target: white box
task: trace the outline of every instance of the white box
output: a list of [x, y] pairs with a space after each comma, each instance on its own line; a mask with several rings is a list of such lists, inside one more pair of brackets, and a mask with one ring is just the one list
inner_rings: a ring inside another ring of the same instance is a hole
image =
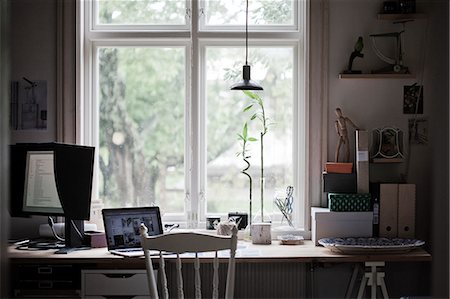
[[372, 237], [373, 225], [373, 212], [332, 212], [327, 208], [323, 208], [311, 207], [312, 227], [312, 240], [316, 246], [319, 245], [318, 240], [322, 238], [333, 237]]

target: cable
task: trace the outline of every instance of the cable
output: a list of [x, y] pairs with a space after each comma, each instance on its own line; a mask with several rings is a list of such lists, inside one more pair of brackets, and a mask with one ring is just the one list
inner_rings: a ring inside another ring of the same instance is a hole
[[84, 235], [80, 232], [78, 228], [75, 224], [73, 220], [70, 220], [70, 222], [73, 227], [77, 233], [81, 240], [85, 239], [84, 238]]
[[53, 236], [59, 241], [64, 242], [65, 240], [65, 239], [57, 235], [57, 234], [54, 227], [54, 221], [52, 217], [50, 216], [48, 216], [48, 223], [51, 229]]

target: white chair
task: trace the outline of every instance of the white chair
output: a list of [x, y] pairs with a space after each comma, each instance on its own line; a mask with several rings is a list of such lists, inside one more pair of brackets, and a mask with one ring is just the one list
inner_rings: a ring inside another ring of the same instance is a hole
[[237, 244], [237, 228], [232, 229], [232, 236], [220, 236], [186, 232], [176, 233], [154, 236], [148, 236], [148, 231], [145, 225], [141, 224], [140, 230], [141, 240], [141, 245], [144, 250], [150, 296], [152, 298], [158, 298], [157, 281], [153, 269], [151, 255], [149, 250], [153, 250], [160, 251], [159, 258], [159, 268], [161, 279], [161, 294], [162, 298], [169, 298], [165, 265], [162, 251], [173, 253], [176, 255], [177, 285], [177, 292], [178, 298], [184, 298], [182, 271], [182, 266], [180, 254], [185, 253], [195, 253], [194, 267], [195, 271], [195, 298], [201, 298], [200, 260], [198, 254], [204, 252], [215, 252], [213, 267], [214, 275], [213, 275], [212, 298], [218, 298], [219, 292], [219, 264], [218, 251], [230, 249], [230, 256], [228, 262], [228, 268], [225, 292], [225, 298], [233, 298], [234, 294], [235, 276], [235, 256]]

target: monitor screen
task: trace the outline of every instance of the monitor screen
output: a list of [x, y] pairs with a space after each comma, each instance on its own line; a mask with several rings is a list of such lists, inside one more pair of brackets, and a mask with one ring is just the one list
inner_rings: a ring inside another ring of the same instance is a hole
[[54, 167], [54, 151], [28, 151], [26, 157], [26, 163], [23, 202], [22, 210], [26, 213], [36, 213], [48, 215], [61, 215], [64, 213], [62, 207], [58, 194], [56, 185]]

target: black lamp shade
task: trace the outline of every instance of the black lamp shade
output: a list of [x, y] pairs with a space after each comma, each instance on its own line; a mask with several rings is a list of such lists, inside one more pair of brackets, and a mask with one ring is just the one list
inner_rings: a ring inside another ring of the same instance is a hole
[[251, 73], [250, 66], [248, 65], [244, 65], [243, 68], [243, 80], [239, 81], [239, 82], [234, 84], [231, 86], [231, 90], [263, 90], [263, 88], [257, 83], [251, 80], [250, 71]]

